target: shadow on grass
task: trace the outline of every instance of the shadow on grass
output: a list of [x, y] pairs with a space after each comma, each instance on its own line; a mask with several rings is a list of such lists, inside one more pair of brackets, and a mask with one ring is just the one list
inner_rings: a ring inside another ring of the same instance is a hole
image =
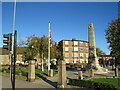
[[57, 82], [52, 82], [52, 81], [47, 79], [47, 78], [42, 76], [38, 74], [35, 74], [40, 78], [54, 87], [57, 88]]

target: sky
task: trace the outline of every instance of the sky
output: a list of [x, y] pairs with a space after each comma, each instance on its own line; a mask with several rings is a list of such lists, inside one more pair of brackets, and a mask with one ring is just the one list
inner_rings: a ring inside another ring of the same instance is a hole
[[[96, 47], [101, 49], [102, 50], [106, 53], [109, 54], [110, 50], [108, 48], [108, 44], [105, 35], [105, 31], [108, 27], [108, 23], [117, 18], [118, 12], [118, 3], [116, 2], [17, 2], [16, 15], [16, 21], [15, 28], [17, 31], [17, 41], [19, 42], [25, 39], [29, 36], [35, 34], [35, 36], [39, 36], [40, 37], [43, 35], [48, 35], [48, 22], [50, 21], [51, 23], [52, 39], [57, 42], [64, 39], [65, 40], [71, 40], [72, 38], [76, 38], [77, 40], [81, 40], [88, 41], [88, 25], [89, 23], [93, 23], [94, 25], [95, 37], [96, 43]], [[13, 6], [14, 6], [13, 2], [3, 2], [2, 5], [2, 34], [12, 33], [13, 11]], [[0, 43], [0, 47], [1, 46], [4, 44]]]

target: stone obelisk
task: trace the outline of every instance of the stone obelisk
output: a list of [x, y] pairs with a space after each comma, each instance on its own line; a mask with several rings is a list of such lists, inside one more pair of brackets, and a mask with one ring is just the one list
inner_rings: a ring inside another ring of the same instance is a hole
[[93, 23], [90, 23], [88, 26], [88, 34], [89, 48], [89, 55], [88, 62], [89, 68], [98, 69], [99, 66], [96, 53], [96, 46], [95, 41], [94, 28]]

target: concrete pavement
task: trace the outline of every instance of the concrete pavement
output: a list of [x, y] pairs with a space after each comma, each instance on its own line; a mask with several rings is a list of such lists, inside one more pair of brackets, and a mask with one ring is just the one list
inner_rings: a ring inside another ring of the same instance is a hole
[[[41, 79], [37, 80], [34, 81], [36, 82], [29, 82], [21, 80], [16, 79], [16, 88], [55, 88], [55, 87]], [[8, 77], [2, 76], [2, 88], [11, 88], [10, 82], [10, 78]]]

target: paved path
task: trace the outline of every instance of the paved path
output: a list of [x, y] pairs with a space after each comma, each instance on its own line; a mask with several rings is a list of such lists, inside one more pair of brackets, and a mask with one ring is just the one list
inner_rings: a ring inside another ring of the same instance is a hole
[[[29, 82], [21, 80], [16, 79], [16, 88], [55, 88], [55, 87], [41, 79], [37, 80], [34, 81], [36, 82]], [[10, 78], [8, 77], [2, 76], [2, 88], [11, 88], [10, 82]]]
[[[95, 75], [93, 76], [98, 77], [111, 77], [115, 76], [114, 71], [109, 71], [105, 73], [95, 73]], [[78, 79], [78, 71], [77, 70], [75, 71], [67, 71], [67, 77], [70, 78], [74, 79]], [[83, 72], [83, 77], [87, 79], [87, 78], [91, 77], [90, 76], [89, 72], [85, 72], [84, 74]], [[120, 77], [120, 72], [119, 75]]]

